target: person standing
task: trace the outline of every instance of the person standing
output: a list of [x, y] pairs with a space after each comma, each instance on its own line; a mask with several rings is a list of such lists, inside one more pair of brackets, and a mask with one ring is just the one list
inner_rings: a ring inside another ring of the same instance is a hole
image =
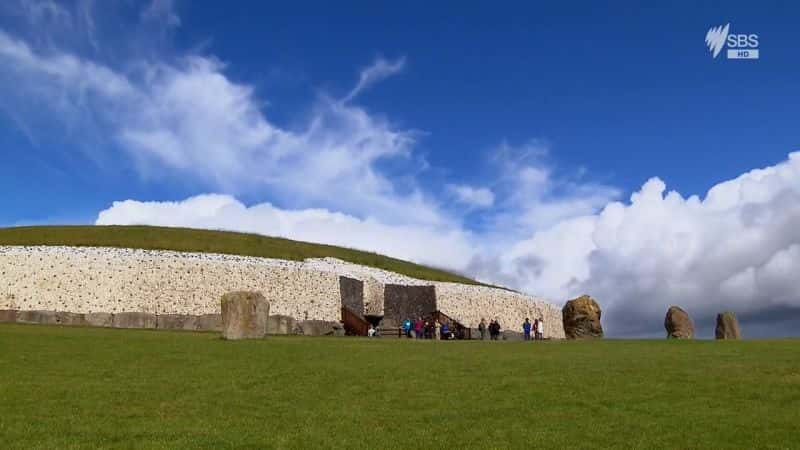
[[531, 339], [531, 333], [532, 325], [529, 319], [530, 318], [526, 318], [522, 326], [524, 335], [524, 340], [526, 341], [530, 341]]
[[544, 322], [543, 318], [539, 318], [538, 321], [538, 326], [537, 331], [539, 341], [544, 339]]
[[421, 339], [425, 336], [423, 336], [424, 330], [424, 323], [421, 317], [420, 317], [415, 321], [414, 326], [415, 336], [417, 339]]
[[402, 328], [406, 338], [411, 338], [412, 322], [410, 319], [406, 319], [403, 323]]
[[539, 323], [539, 319], [535, 319], [534, 323], [533, 324], [533, 336], [534, 340], [538, 340]]
[[441, 335], [442, 325], [437, 319], [435, 322], [434, 327], [435, 325], [435, 338], [436, 340], [440, 340], [441, 339]]
[[487, 329], [485, 318], [481, 318], [481, 320], [478, 326], [478, 328], [480, 335], [480, 339], [485, 341], [485, 337]]

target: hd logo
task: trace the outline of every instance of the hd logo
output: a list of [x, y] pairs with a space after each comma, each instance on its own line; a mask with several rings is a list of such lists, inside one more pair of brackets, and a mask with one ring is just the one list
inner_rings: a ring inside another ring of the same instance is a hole
[[723, 26], [713, 27], [709, 29], [706, 35], [705, 41], [713, 57], [716, 58], [724, 47], [727, 47], [727, 59], [759, 59], [759, 38], [757, 34], [729, 34], [730, 23]]

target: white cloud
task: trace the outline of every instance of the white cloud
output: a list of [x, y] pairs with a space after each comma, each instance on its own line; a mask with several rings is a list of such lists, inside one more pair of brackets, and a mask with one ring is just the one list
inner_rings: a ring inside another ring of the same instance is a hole
[[684, 198], [675, 192], [665, 193], [665, 184], [657, 178], [652, 179], [633, 195], [629, 204], [611, 202], [600, 213], [562, 221], [515, 244], [496, 261], [476, 261], [472, 268], [475, 272], [494, 271], [494, 276], [522, 289], [537, 292], [561, 301], [586, 292], [597, 297], [606, 310], [605, 322], [612, 334], [661, 334], [663, 315], [671, 304], [681, 305], [691, 313], [707, 336], [710, 331], [714, 314], [724, 310], [734, 310], [744, 319], [768, 316], [775, 311], [800, 311], [800, 292], [796, 283], [800, 257], [800, 152], [778, 165], [750, 172], [712, 188], [703, 200], [695, 196]]
[[181, 22], [180, 18], [175, 11], [174, 4], [174, 0], [152, 0], [148, 6], [142, 11], [142, 20], [151, 20], [159, 22], [167, 27], [175, 27], [180, 26]]
[[[409, 177], [400, 185], [377, 169], [378, 162], [389, 159], [413, 163], [411, 156], [414, 132], [396, 129], [385, 120], [374, 117], [360, 107], [320, 98], [308, 121], [295, 129], [282, 128], [269, 121], [260, 108], [262, 104], [250, 86], [232, 81], [224, 73], [224, 65], [213, 57], [190, 56], [171, 62], [137, 61], [128, 72], [120, 70], [58, 50], [36, 51], [27, 43], [0, 32], [0, 59], [15, 75], [14, 95], [20, 95], [20, 105], [34, 98], [47, 103], [59, 120], [88, 129], [99, 127], [98, 135], [109, 137], [134, 160], [144, 177], [187, 176], [217, 190], [234, 194], [268, 189], [275, 195], [291, 199], [296, 206], [326, 206], [349, 213], [395, 221], [433, 223], [452, 221]], [[402, 65], [402, 61], [395, 63], [379, 63], [380, 69], [366, 70], [361, 82], [369, 84]]]
[[96, 223], [100, 225], [120, 225], [143, 224], [166, 226], [176, 226], [249, 232], [362, 249], [431, 265], [458, 269], [475, 255], [469, 232], [422, 225], [387, 224], [371, 219], [360, 219], [353, 216], [321, 209], [284, 210], [267, 203], [246, 206], [231, 196], [211, 194], [198, 196], [176, 202], [142, 202], [130, 200], [115, 203], [109, 208], [99, 213]]
[[467, 205], [479, 208], [488, 208], [492, 206], [495, 198], [493, 193], [490, 189], [483, 187], [477, 188], [466, 185], [461, 185], [451, 184], [446, 187], [455, 196], [456, 200]]
[[406, 62], [406, 58], [402, 57], [394, 61], [390, 61], [383, 58], [378, 58], [368, 67], [361, 71], [359, 80], [357, 84], [342, 101], [344, 103], [351, 101], [361, 93], [372, 85], [386, 78], [394, 75], [400, 72], [404, 69]]

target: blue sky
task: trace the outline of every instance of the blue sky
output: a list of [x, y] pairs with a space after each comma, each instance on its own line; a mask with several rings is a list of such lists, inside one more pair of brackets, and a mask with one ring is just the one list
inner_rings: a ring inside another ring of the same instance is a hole
[[[364, 248], [453, 269], [560, 301], [586, 291], [604, 297], [612, 311], [635, 310], [649, 321], [664, 313], [666, 303], [678, 296], [704, 316], [734, 302], [761, 324], [775, 315], [797, 314], [800, 298], [784, 288], [792, 269], [800, 266], [797, 234], [787, 231], [797, 218], [799, 186], [793, 180], [800, 133], [794, 113], [800, 94], [797, 24], [800, 6], [785, 2], [686, 2], [643, 7], [639, 2], [438, 4], [420, 2], [321, 4], [242, 2], [223, 5], [175, 1], [120, 2], [13, 0], [0, 5], [0, 191], [0, 223], [150, 223], [244, 230]], [[704, 41], [708, 28], [728, 23], [732, 33], [759, 34], [760, 60], [714, 59]], [[630, 277], [656, 281], [623, 289], [612, 288]], [[746, 249], [730, 249], [748, 231], [757, 234]], [[697, 276], [698, 268], [722, 261], [725, 269]], [[618, 323], [619, 334], [640, 332], [635, 325]], [[626, 242], [625, 232], [642, 238]], [[637, 258], [653, 259], [652, 268]], [[642, 306], [643, 296], [657, 298]]]

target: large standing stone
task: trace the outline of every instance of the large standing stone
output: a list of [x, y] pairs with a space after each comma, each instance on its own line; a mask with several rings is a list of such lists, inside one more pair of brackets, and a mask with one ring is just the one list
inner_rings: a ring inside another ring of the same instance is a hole
[[222, 326], [222, 335], [224, 339], [234, 340], [263, 338], [266, 334], [269, 314], [269, 304], [261, 293], [240, 291], [226, 294], [221, 298]]
[[664, 323], [668, 338], [688, 339], [692, 339], [694, 335], [694, 324], [687, 312], [677, 306], [670, 306], [667, 312]]
[[715, 333], [716, 339], [741, 339], [741, 330], [735, 313], [731, 312], [723, 312], [717, 315]]
[[569, 301], [568, 301], [562, 310], [562, 318], [566, 338], [573, 339], [602, 338], [604, 335], [601, 323], [601, 310], [597, 302], [591, 296], [585, 295]]

